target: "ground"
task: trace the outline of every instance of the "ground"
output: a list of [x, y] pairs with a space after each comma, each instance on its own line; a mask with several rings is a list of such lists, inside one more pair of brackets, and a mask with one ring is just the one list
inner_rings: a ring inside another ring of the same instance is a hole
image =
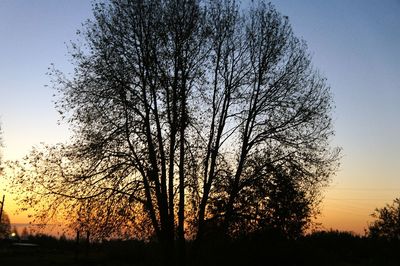
[[[333, 232], [325, 232], [293, 240], [289, 240], [271, 235], [257, 235], [243, 238], [233, 241], [211, 239], [202, 243], [187, 243], [187, 266], [205, 265], [209, 266], [238, 265], [288, 265], [292, 266], [307, 265], [351, 266], [355, 265], [364, 266], [378, 265], [395, 266], [400, 265], [400, 241], [390, 241], [364, 238], [345, 233]], [[2, 241], [0, 249], [0, 265], [27, 266], [48, 266], [52, 265], [71, 266], [78, 266], [83, 265], [92, 266], [159, 265], [165, 265], [162, 250], [157, 243], [146, 243], [138, 241], [115, 241], [88, 245], [84, 243], [77, 244], [72, 241], [62, 241], [47, 239], [47, 242], [41, 242], [38, 246], [28, 245], [16, 245], [12, 242]]]

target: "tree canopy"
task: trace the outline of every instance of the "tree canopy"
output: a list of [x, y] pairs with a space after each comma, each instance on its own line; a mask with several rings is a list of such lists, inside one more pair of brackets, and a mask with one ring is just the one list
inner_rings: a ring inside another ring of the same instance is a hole
[[305, 42], [294, 35], [288, 19], [264, 1], [252, 1], [249, 8], [243, 8], [234, 0], [203, 1], [197, 0], [113, 0], [94, 5], [94, 19], [86, 23], [83, 30], [78, 32], [82, 45], [72, 44], [70, 51], [75, 70], [69, 75], [55, 69], [50, 72], [58, 97], [56, 107], [75, 133], [70, 143], [36, 148], [22, 161], [14, 164], [15, 174], [14, 187], [27, 190], [20, 197], [21, 205], [35, 209], [37, 217], [46, 219], [60, 213], [77, 228], [94, 231], [99, 237], [109, 237], [115, 234], [144, 238], [153, 237], [166, 242], [189, 237], [200, 239], [216, 227], [227, 236], [250, 233], [269, 225], [291, 235], [301, 234], [317, 210], [320, 192], [336, 169], [339, 151], [329, 145], [333, 130], [331, 114], [333, 103], [330, 87], [313, 66]]

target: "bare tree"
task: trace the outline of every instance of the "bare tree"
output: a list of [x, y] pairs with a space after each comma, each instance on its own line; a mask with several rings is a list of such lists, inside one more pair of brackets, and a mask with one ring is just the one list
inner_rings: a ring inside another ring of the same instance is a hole
[[20, 164], [17, 168], [21, 169], [19, 182], [40, 184], [40, 190], [25, 197], [25, 202], [34, 205], [43, 200], [52, 199], [44, 210], [56, 210], [60, 205], [70, 204], [72, 212], [69, 217], [84, 212], [87, 221], [109, 217], [102, 223], [94, 223], [106, 229], [113, 217], [122, 224], [138, 225], [151, 224], [151, 230], [160, 241], [172, 248], [174, 239], [180, 239], [180, 252], [184, 253], [185, 237], [190, 236], [201, 239], [210, 221], [215, 221], [227, 235], [235, 235], [241, 222], [252, 228], [258, 228], [266, 222], [273, 222], [270, 213], [272, 187], [289, 182], [295, 198], [301, 198], [300, 206], [306, 208], [300, 220], [308, 222], [309, 208], [315, 206], [319, 189], [326, 184], [336, 168], [339, 151], [329, 147], [329, 138], [333, 133], [331, 117], [332, 99], [329, 86], [312, 66], [305, 42], [294, 36], [287, 18], [280, 15], [273, 6], [256, 0], [249, 10], [242, 10], [235, 1], [160, 0], [122, 1], [94, 5], [94, 21], [88, 22], [81, 34], [86, 43], [82, 46], [72, 45], [72, 55], [76, 71], [69, 77], [56, 70], [52, 72], [54, 84], [59, 93], [58, 110], [70, 122], [75, 133], [72, 144], [35, 151], [26, 159], [31, 171]]

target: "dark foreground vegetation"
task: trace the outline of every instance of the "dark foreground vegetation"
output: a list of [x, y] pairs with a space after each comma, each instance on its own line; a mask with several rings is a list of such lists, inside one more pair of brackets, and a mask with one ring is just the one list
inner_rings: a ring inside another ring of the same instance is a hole
[[[188, 243], [186, 263], [190, 265], [295, 265], [400, 265], [400, 241], [394, 240], [375, 239], [357, 236], [344, 232], [331, 231], [315, 233], [295, 240], [288, 240], [276, 234], [271, 232], [240, 238], [234, 241], [220, 240], [211, 240], [202, 242], [199, 246], [195, 243]], [[162, 249], [157, 243], [147, 243], [140, 241], [110, 241], [99, 244], [92, 244], [88, 246], [84, 242], [77, 245], [75, 241], [65, 240], [58, 240], [54, 238], [45, 236], [37, 236], [20, 243], [34, 243], [38, 246], [16, 245], [16, 242], [6, 241], [1, 242], [0, 259], [0, 265], [39, 265], [43, 266], [50, 265], [165, 265], [163, 258]]]

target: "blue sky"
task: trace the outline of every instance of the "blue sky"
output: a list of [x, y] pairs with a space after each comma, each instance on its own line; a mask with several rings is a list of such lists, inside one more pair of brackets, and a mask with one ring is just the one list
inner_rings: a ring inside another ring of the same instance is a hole
[[[395, 196], [400, 197], [400, 20], [400, 0], [278, 0], [272, 2], [282, 14], [288, 16], [296, 35], [307, 41], [315, 66], [327, 79], [332, 88], [336, 109], [334, 113], [336, 135], [332, 144], [343, 147], [343, 156], [341, 169], [332, 181], [331, 187], [326, 190], [321, 219], [324, 227], [362, 232], [373, 209], [391, 201]], [[49, 79], [45, 74], [51, 63], [68, 72], [72, 69], [68, 62], [67, 44], [76, 38], [75, 33], [82, 23], [91, 16], [91, 2], [82, 0], [0, 0], [0, 119], [3, 130], [4, 145], [3, 154], [6, 159], [17, 159], [28, 153], [31, 147], [41, 142], [52, 143], [66, 140], [68, 136], [67, 124], [58, 125], [59, 118], [54, 108], [51, 88], [43, 86], [49, 83]]]
[[46, 1], [12, 0], [0, 0], [0, 34], [1, 38], [0, 47], [0, 120], [3, 128], [5, 149], [4, 154], [5, 158], [16, 159], [25, 154], [31, 146], [40, 142], [56, 142], [66, 138], [66, 126], [58, 126], [57, 122], [59, 118], [54, 108], [52, 94], [54, 93], [49, 87], [45, 87], [49, 82], [49, 78], [45, 74], [51, 63], [67, 71], [72, 69], [68, 62], [67, 45], [70, 41], [75, 39], [75, 32], [91, 14], [91, 5], [89, 1], [69, 0]]
[[400, 132], [400, 1], [392, 0], [379, 1], [375, 0], [354, 0], [350, 1], [340, 0], [323, 1], [311, 0], [296, 1], [292, 0], [275, 1], [276, 8], [289, 17], [296, 34], [306, 40], [313, 55], [313, 63], [327, 78], [335, 98], [336, 108], [334, 115], [336, 134], [333, 142], [344, 148], [341, 168], [326, 193], [321, 220], [327, 228], [332, 227], [362, 233], [373, 210], [396, 197], [400, 197], [400, 141], [398, 137]]

